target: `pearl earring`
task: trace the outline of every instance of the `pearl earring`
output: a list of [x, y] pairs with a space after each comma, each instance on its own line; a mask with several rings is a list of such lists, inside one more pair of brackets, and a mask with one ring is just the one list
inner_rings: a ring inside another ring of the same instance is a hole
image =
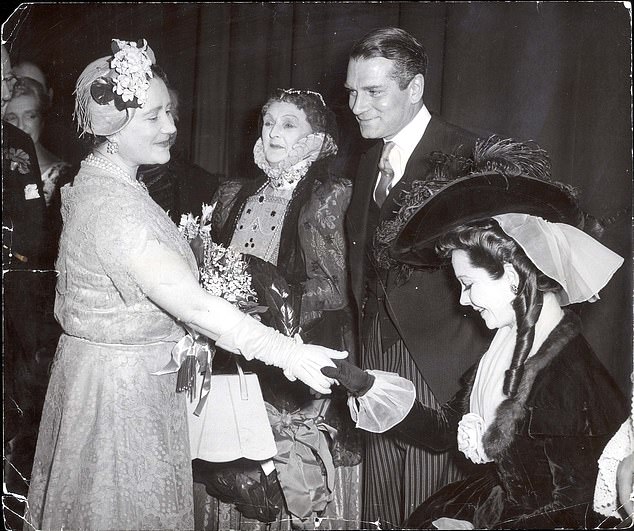
[[510, 288], [513, 294], [516, 295], [518, 294], [518, 286], [516, 285], [511, 285]]
[[107, 153], [112, 154], [116, 154], [119, 150], [119, 146], [117, 142], [109, 140], [107, 140], [106, 149]]

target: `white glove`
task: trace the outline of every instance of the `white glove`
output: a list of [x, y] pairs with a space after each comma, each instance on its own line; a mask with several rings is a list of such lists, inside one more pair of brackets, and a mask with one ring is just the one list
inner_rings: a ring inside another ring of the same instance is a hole
[[335, 366], [331, 359], [342, 359], [347, 357], [349, 353], [337, 351], [321, 346], [303, 344], [298, 336], [290, 338], [273, 329], [266, 326], [246, 314], [243, 319], [234, 327], [220, 336], [216, 342], [218, 346], [226, 350], [243, 355], [247, 359], [257, 359], [269, 365], [273, 365], [283, 369], [285, 376], [292, 381], [299, 379], [319, 393], [329, 394], [332, 380], [321, 373], [321, 367]]

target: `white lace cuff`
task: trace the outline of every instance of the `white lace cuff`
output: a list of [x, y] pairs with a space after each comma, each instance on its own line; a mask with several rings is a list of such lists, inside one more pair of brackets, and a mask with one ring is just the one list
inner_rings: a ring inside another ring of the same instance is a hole
[[375, 433], [382, 433], [392, 428], [401, 422], [407, 415], [411, 409], [416, 398], [416, 391], [414, 385], [411, 381], [401, 377], [397, 374], [376, 370], [368, 370], [367, 372], [375, 377], [375, 381], [369, 391], [363, 396], [356, 398], [351, 396], [348, 400], [348, 404], [352, 418], [358, 428]]
[[486, 454], [482, 443], [482, 439], [485, 429], [484, 419], [479, 415], [475, 413], [469, 413], [464, 415], [458, 425], [457, 439], [458, 443], [458, 449], [468, 458], [477, 465], [493, 461]]
[[[599, 468], [594, 496], [594, 510], [599, 513], [608, 517], [612, 516], [616, 517], [620, 517], [617, 509], [619, 505], [617, 490], [617, 469], [620, 462], [626, 457], [634, 451], [634, 437], [631, 420], [629, 419], [620, 426], [620, 428], [608, 443], [604, 449], [602, 454], [598, 461]], [[634, 495], [634, 489], [630, 498]]]

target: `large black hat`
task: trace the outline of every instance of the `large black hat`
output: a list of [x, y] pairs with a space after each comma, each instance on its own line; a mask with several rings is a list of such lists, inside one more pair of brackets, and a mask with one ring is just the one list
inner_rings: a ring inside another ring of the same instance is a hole
[[524, 213], [543, 218], [547, 221], [577, 226], [581, 223], [582, 215], [574, 196], [563, 184], [522, 175], [506, 175], [503, 171], [479, 173], [456, 179], [423, 202], [407, 221], [394, 241], [391, 251], [392, 257], [398, 261], [417, 266], [437, 265], [440, 261], [434, 247], [438, 238], [447, 232], [463, 224], [505, 213]]

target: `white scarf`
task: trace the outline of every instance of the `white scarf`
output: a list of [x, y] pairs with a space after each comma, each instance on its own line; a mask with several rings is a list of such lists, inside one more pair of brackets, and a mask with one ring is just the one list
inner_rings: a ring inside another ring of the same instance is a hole
[[[482, 357], [479, 363], [470, 398], [470, 412], [463, 417], [459, 424], [458, 433], [458, 441], [459, 449], [470, 459], [476, 463], [482, 463], [491, 461], [484, 451], [482, 444], [482, 437], [496, 417], [497, 408], [507, 398], [502, 391], [503, 387], [505, 371], [510, 367], [516, 341], [517, 327], [513, 325], [499, 328], [488, 349]], [[533, 356], [541, 346], [548, 336], [561, 320], [564, 314], [554, 293], [544, 293], [542, 310], [535, 326], [535, 334], [533, 344], [528, 357]]]

